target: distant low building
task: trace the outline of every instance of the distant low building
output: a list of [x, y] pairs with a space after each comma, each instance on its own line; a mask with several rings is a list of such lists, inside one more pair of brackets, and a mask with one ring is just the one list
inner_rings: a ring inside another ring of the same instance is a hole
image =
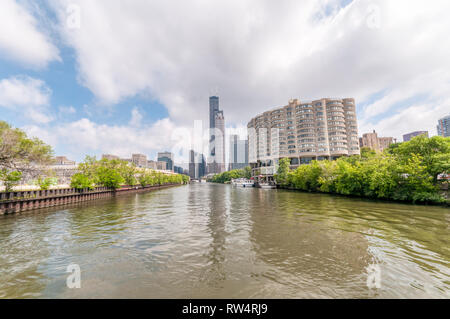
[[132, 154], [132, 163], [134, 163], [137, 167], [146, 168], [147, 166], [147, 156], [142, 154]]
[[152, 169], [157, 170], [157, 162], [153, 160], [148, 160], [147, 163], [147, 168], [148, 168]]
[[403, 142], [407, 142], [411, 140], [413, 138], [417, 136], [419, 136], [423, 135], [427, 137], [429, 137], [428, 131], [416, 131], [414, 132], [413, 132], [403, 135]]
[[[52, 165], [48, 167], [57, 179], [57, 183], [60, 185], [70, 185], [71, 180], [72, 176], [78, 172], [78, 166], [74, 164], [72, 165], [62, 164], [64, 165]], [[31, 183], [27, 180], [27, 184]]]
[[179, 166], [174, 166], [174, 172], [178, 174], [183, 174], [183, 168]]
[[360, 139], [359, 137], [360, 147], [366, 147], [379, 152], [382, 152], [392, 144], [394, 143], [394, 138], [392, 137], [378, 137], [378, 135], [374, 129], [372, 133], [365, 133]]
[[108, 154], [103, 154], [102, 157], [102, 159], [111, 160], [116, 160], [120, 159], [119, 156]]
[[157, 170], [167, 170], [167, 163], [164, 161], [158, 161], [156, 162]]
[[76, 165], [76, 162], [68, 159], [67, 158], [66, 156], [57, 156], [56, 155], [54, 164], [57, 165]]

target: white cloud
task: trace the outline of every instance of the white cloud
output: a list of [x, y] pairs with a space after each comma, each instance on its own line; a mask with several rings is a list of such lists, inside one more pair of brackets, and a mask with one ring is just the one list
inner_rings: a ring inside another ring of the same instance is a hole
[[[290, 97], [298, 97], [305, 100], [330, 96], [355, 97], [360, 103], [376, 92], [387, 91], [388, 95], [373, 103], [365, 110], [359, 110], [360, 117], [366, 122], [375, 115], [396, 116], [391, 110], [395, 103], [415, 96], [418, 90], [426, 95], [432, 89], [431, 99], [442, 98], [448, 91], [435, 89], [449, 84], [450, 60], [450, 43], [447, 38], [450, 24], [447, 14], [450, 4], [447, 0], [437, 0], [432, 2], [397, 0], [356, 0], [342, 10], [337, 7], [339, 0], [315, 1], [286, 1], [280, 2], [256, 0], [244, 1], [175, 1], [153, 2], [138, 0], [125, 4], [119, 0], [104, 1], [70, 0], [53, 2], [61, 21], [61, 35], [76, 50], [80, 79], [103, 103], [112, 104], [139, 93], [157, 99], [168, 108], [171, 119], [177, 123], [189, 123], [194, 119], [207, 119], [208, 92], [218, 87], [227, 122], [245, 123], [256, 114], [278, 105], [285, 104]], [[81, 8], [80, 30], [65, 29], [66, 4], [76, 2]], [[415, 129], [411, 123], [406, 129]], [[417, 120], [421, 114], [415, 114]]]
[[68, 115], [77, 113], [76, 112], [76, 109], [72, 106], [60, 106], [59, 108], [59, 112], [64, 115]]
[[12, 109], [20, 113], [38, 123], [47, 123], [51, 121], [52, 117], [46, 114], [46, 110], [48, 106], [51, 94], [51, 91], [42, 80], [37, 79], [25, 76], [18, 76], [0, 80], [0, 107]]
[[442, 117], [444, 114], [448, 114], [450, 110], [450, 99], [440, 101], [435, 104], [419, 104], [410, 106], [389, 117], [383, 119], [376, 123], [370, 123], [362, 122], [362, 132], [370, 132], [374, 129], [382, 136], [392, 136], [398, 139], [399, 142], [403, 141], [402, 136], [413, 131], [428, 131], [430, 136], [436, 135], [437, 119]]
[[42, 80], [24, 76], [18, 76], [0, 80], [0, 106], [11, 108], [27, 106], [40, 106], [48, 104], [51, 93], [50, 89], [45, 84]]
[[159, 120], [151, 125], [142, 128], [125, 125], [113, 125], [99, 124], [85, 118], [76, 121], [50, 127], [52, 128], [38, 130], [31, 127], [27, 128], [27, 132], [32, 132], [45, 140], [50, 135], [57, 137], [50, 140], [55, 147], [64, 147], [69, 154], [74, 154], [79, 157], [88, 154], [99, 156], [104, 153], [117, 155], [126, 158], [130, 157], [132, 153], [142, 153], [151, 156], [155, 151], [168, 148], [176, 142], [172, 140], [172, 133], [176, 128], [175, 124], [168, 119]]
[[129, 125], [133, 127], [139, 127], [141, 123], [143, 116], [139, 111], [137, 108], [133, 108], [131, 112], [131, 121], [130, 119]]
[[27, 66], [36, 67], [44, 67], [50, 62], [54, 60], [60, 60], [58, 49], [52, 44], [48, 35], [39, 30], [39, 23], [27, 7], [13, 0], [2, 0], [0, 4], [0, 57], [19, 62]]

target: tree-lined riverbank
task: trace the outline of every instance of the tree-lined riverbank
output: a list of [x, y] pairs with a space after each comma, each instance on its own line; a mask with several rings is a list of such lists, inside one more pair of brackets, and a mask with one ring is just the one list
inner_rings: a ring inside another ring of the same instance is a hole
[[417, 203], [448, 203], [448, 199], [443, 196], [442, 189], [448, 187], [448, 181], [446, 177], [450, 169], [450, 138], [436, 137], [428, 138], [420, 135], [408, 142], [393, 145], [383, 153], [376, 153], [367, 149], [362, 149], [361, 156], [343, 157], [335, 161], [313, 161], [307, 165], [302, 165], [293, 171], [289, 171], [289, 159], [280, 160], [278, 171], [276, 178], [278, 184], [282, 187], [306, 191], [358, 196], [376, 199], [384, 199]]
[[[33, 178], [34, 189], [48, 190], [59, 183], [51, 167], [54, 161], [52, 148], [37, 138], [30, 138], [22, 130], [12, 127], [5, 122], [0, 121], [0, 180], [6, 193], [16, 191], [15, 187], [22, 181]], [[105, 187], [113, 189], [117, 189], [125, 185], [134, 186], [139, 185], [143, 187], [159, 185], [180, 184], [185, 184], [189, 181], [189, 177], [185, 175], [156, 171], [151, 169], [139, 168], [132, 163], [121, 160], [98, 160], [94, 157], [86, 156], [84, 162], [78, 165], [78, 172], [71, 177], [70, 187], [77, 189], [93, 189], [97, 187]], [[21, 189], [21, 191], [32, 189]], [[23, 179], [26, 174], [27, 179]]]

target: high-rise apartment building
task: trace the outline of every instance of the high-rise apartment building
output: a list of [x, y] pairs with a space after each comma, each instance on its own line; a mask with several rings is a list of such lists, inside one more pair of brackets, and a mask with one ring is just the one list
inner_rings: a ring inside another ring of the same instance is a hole
[[378, 137], [378, 135], [374, 129], [372, 133], [366, 133], [359, 139], [360, 147], [367, 147], [378, 152], [382, 152], [392, 144], [394, 143], [394, 141], [393, 137]]
[[447, 116], [442, 118], [438, 120], [437, 132], [439, 136], [448, 137], [450, 137], [450, 115]]
[[212, 96], [209, 98], [210, 108], [210, 153], [208, 159], [208, 173], [221, 173], [225, 171], [225, 120], [224, 116], [223, 111], [219, 109], [219, 96]]
[[343, 156], [360, 154], [355, 102], [353, 98], [337, 99], [323, 98], [323, 99], [307, 102], [302, 102], [297, 99], [290, 100], [288, 105], [265, 112], [252, 119], [247, 125], [249, 138], [248, 142], [249, 148], [249, 161], [253, 174], [274, 175], [279, 158], [290, 158], [292, 168], [304, 163], [308, 163], [312, 160], [334, 159]]
[[248, 166], [248, 139], [241, 140], [238, 135], [230, 135], [229, 154], [229, 170], [238, 169], [244, 168], [244, 167]]
[[172, 172], [174, 168], [173, 161], [173, 153], [169, 152], [159, 152], [157, 158], [158, 161], [163, 161], [167, 163], [166, 168], [167, 166], [167, 170], [172, 170]]
[[413, 132], [403, 135], [403, 142], [407, 142], [411, 140], [413, 138], [417, 136], [421, 136], [422, 135], [426, 137], [429, 137], [428, 131], [416, 131], [414, 132]]

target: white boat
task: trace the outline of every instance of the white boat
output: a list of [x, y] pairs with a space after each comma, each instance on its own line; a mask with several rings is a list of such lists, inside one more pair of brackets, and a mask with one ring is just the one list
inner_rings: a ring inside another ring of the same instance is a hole
[[244, 178], [241, 178], [237, 179], [233, 179], [231, 180], [231, 184], [234, 186], [247, 188], [252, 187], [254, 186], [254, 182], [251, 180], [249, 180]]
[[266, 183], [260, 183], [259, 186], [260, 188], [265, 189], [275, 189], [276, 187], [277, 186], [272, 184]]

